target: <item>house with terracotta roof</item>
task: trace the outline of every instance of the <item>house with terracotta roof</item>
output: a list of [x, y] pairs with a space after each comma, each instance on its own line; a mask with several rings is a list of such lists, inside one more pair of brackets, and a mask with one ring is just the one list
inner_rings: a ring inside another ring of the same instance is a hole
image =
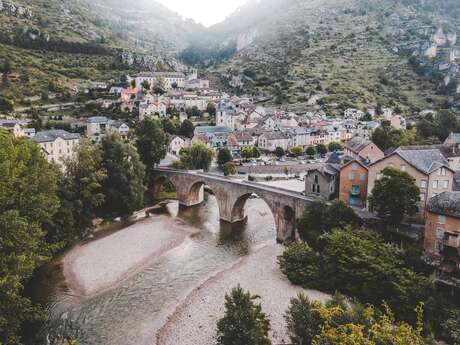
[[376, 145], [371, 141], [365, 138], [361, 137], [355, 136], [345, 145], [344, 150], [344, 154], [354, 159], [361, 159], [368, 162], [372, 163], [384, 157], [384, 152]]

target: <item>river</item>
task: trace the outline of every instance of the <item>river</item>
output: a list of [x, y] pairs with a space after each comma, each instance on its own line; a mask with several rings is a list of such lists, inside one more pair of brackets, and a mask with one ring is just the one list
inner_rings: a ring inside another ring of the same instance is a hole
[[198, 230], [179, 246], [169, 251], [140, 272], [106, 292], [93, 298], [83, 298], [72, 295], [62, 282], [62, 275], [59, 269], [49, 271], [44, 275], [40, 291], [47, 304], [50, 321], [43, 333], [47, 344], [60, 344], [59, 340], [66, 336], [77, 338], [80, 345], [138, 345], [155, 343], [155, 333], [164, 323], [166, 319], [187, 295], [214, 274], [223, 270], [264, 245], [275, 243], [275, 233], [273, 217], [269, 208], [262, 199], [249, 199], [246, 205], [248, 220], [245, 224], [233, 225], [220, 223], [217, 203], [214, 196], [206, 194], [205, 202], [201, 205], [185, 209], [179, 209], [177, 201], [168, 204], [168, 217], [181, 219], [189, 227]]

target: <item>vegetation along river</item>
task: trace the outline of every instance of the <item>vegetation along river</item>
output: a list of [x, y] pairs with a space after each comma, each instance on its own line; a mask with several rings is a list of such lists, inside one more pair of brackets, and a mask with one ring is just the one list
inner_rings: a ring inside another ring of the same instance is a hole
[[[195, 232], [178, 246], [168, 251], [136, 273], [102, 293], [91, 297], [83, 297], [73, 294], [62, 280], [62, 273], [59, 269], [49, 270], [42, 275], [41, 296], [47, 303], [50, 320], [43, 335], [46, 344], [62, 344], [62, 339], [67, 336], [77, 338], [80, 345], [104, 345], [155, 344], [155, 334], [175, 308], [190, 292], [216, 273], [224, 270], [245, 256], [265, 245], [275, 243], [275, 233], [273, 217], [269, 208], [262, 199], [249, 199], [246, 205], [247, 222], [236, 226], [220, 223], [217, 203], [214, 196], [206, 194], [206, 201], [198, 206], [186, 209], [179, 209], [177, 202], [168, 203], [167, 219], [183, 221], [184, 227], [194, 228]], [[145, 223], [153, 231], [160, 225]]]

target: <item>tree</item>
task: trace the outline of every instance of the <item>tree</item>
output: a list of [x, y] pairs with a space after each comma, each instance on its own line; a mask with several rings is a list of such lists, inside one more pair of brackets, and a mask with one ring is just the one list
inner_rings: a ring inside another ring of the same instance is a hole
[[46, 241], [46, 228], [51, 222], [59, 206], [59, 201], [56, 194], [57, 186], [57, 177], [55, 169], [47, 162], [38, 146], [29, 140], [16, 139], [9, 133], [0, 129], [0, 252], [0, 344], [22, 344], [21, 335], [36, 322], [41, 320], [43, 315], [42, 310], [38, 305], [33, 305], [29, 297], [24, 294], [24, 284], [31, 276], [35, 269], [47, 261], [55, 248]]
[[325, 203], [321, 201], [316, 201], [306, 206], [301, 218], [298, 220], [297, 229], [301, 239], [305, 241], [314, 248], [316, 248], [318, 238], [325, 233], [337, 228], [343, 228], [347, 226], [355, 227], [359, 223], [359, 219], [354, 210], [341, 201], [335, 200], [329, 206]]
[[227, 176], [236, 174], [237, 170], [235, 164], [232, 162], [226, 162], [223, 166], [222, 170], [223, 170], [224, 175]]
[[292, 154], [296, 157], [301, 156], [303, 154], [303, 150], [301, 146], [295, 146], [290, 149], [291, 154]]
[[150, 184], [152, 171], [156, 164], [159, 164], [162, 159], [166, 156], [167, 148], [167, 137], [158, 121], [147, 118], [139, 123], [135, 130], [136, 140], [135, 144], [141, 160], [145, 166], [145, 177], [148, 184]]
[[284, 156], [285, 154], [285, 152], [283, 148], [281, 147], [276, 147], [275, 152], [274, 152], [277, 157], [280, 158]]
[[307, 296], [301, 293], [299, 293], [297, 297], [291, 299], [289, 307], [284, 317], [285, 319], [290, 340], [292, 345], [310, 345], [314, 339], [320, 332], [323, 320], [319, 314], [318, 305], [319, 304], [311, 302]]
[[225, 295], [225, 313], [223, 318], [218, 321], [217, 326], [217, 343], [221, 345], [270, 345], [271, 341], [269, 340], [268, 333], [270, 329], [270, 322], [266, 314], [262, 312], [261, 305], [255, 302], [259, 297], [246, 292], [239, 286], [232, 289], [230, 293]]
[[171, 135], [173, 135], [177, 134], [178, 130], [178, 124], [170, 118], [164, 118], [161, 120], [161, 124], [164, 131], [165, 132]]
[[201, 141], [197, 141], [190, 146], [181, 150], [180, 153], [180, 159], [183, 165], [186, 169], [193, 170], [201, 170], [208, 171], [210, 167], [212, 160], [213, 155], [213, 151]]
[[253, 146], [252, 149], [252, 157], [254, 158], [258, 158], [262, 155], [261, 154], [259, 150], [256, 146]]
[[84, 238], [93, 228], [93, 220], [96, 215], [96, 210], [102, 205], [104, 198], [102, 191], [102, 183], [104, 179], [104, 175], [101, 169], [101, 153], [99, 148], [94, 148], [89, 141], [84, 140], [77, 148], [75, 156], [69, 159], [64, 162], [65, 169], [60, 179], [58, 193], [61, 203], [61, 207], [54, 218], [53, 225], [47, 236], [53, 242], [59, 242], [63, 245], [67, 245], [71, 244], [76, 240]]
[[209, 102], [211, 103], [208, 103], [207, 106], [206, 111], [211, 117], [215, 117], [216, 113], [216, 108], [214, 104], [214, 103]]
[[[135, 211], [141, 209], [143, 206], [145, 188], [143, 183], [145, 176], [145, 167], [142, 163], [136, 149], [130, 144], [126, 143], [116, 134], [110, 134], [102, 139], [101, 147], [102, 149], [102, 166], [106, 173], [102, 188], [105, 199], [101, 209], [104, 215], [125, 217], [130, 215]], [[145, 146], [140, 143], [140, 147], [145, 149], [144, 158], [148, 156], [155, 156], [151, 153], [156, 151], [148, 142]]]
[[193, 124], [190, 120], [187, 119], [183, 121], [180, 127], [179, 132], [182, 135], [189, 138], [192, 138], [194, 135], [195, 126]]
[[448, 110], [442, 110], [434, 117], [430, 114], [416, 123], [417, 130], [417, 135], [422, 139], [429, 139], [434, 137], [443, 142], [448, 136], [452, 132], [458, 131], [460, 129], [460, 125], [454, 113]]
[[247, 159], [255, 157], [256, 158], [260, 157], [260, 153], [257, 147], [246, 146], [248, 147], [242, 147], [240, 154], [242, 158]]
[[316, 153], [316, 150], [314, 146], [309, 146], [306, 150], [306, 154], [310, 157], [314, 157]]
[[146, 80], [145, 80], [141, 83], [141, 87], [142, 87], [144, 91], [146, 91], [150, 90], [151, 86], [149, 82]]
[[219, 167], [223, 168], [224, 165], [228, 162], [232, 161], [233, 159], [231, 152], [226, 148], [223, 148], [218, 151], [217, 162], [219, 166]]
[[393, 168], [387, 167], [382, 171], [383, 177], [375, 182], [375, 186], [369, 198], [370, 206], [371, 210], [376, 211], [379, 216], [383, 218], [391, 225], [396, 226], [400, 224], [406, 215], [411, 216], [417, 213], [418, 210], [417, 203], [420, 199], [420, 191], [415, 183], [415, 179], [411, 177], [408, 173]]
[[2, 97], [0, 97], [0, 112], [10, 113], [11, 112], [15, 109], [14, 108], [13, 102], [6, 98]]
[[162, 95], [166, 93], [165, 89], [164, 80], [160, 78], [159, 78], [154, 85], [153, 84], [152, 90], [154, 94]]
[[317, 153], [323, 156], [327, 154], [327, 148], [324, 144], [320, 144], [316, 146], [316, 149]]
[[329, 142], [328, 148], [329, 152], [341, 151], [343, 148], [343, 147], [340, 143], [336, 142], [331, 142], [330, 144]]
[[171, 85], [172, 89], [176, 90], [178, 87], [178, 86], [177, 82], [173, 82]]

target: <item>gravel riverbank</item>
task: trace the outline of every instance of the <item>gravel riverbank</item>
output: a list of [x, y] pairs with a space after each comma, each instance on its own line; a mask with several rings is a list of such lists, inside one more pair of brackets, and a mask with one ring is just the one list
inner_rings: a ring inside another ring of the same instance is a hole
[[324, 302], [330, 297], [320, 291], [308, 290], [292, 285], [280, 271], [276, 260], [283, 250], [283, 245], [269, 245], [259, 250], [255, 253], [241, 260], [230, 269], [219, 273], [194, 290], [169, 318], [167, 322], [157, 334], [157, 345], [215, 345], [216, 322], [224, 315], [224, 295], [234, 287], [239, 284], [245, 289], [261, 297], [262, 310], [269, 315], [271, 322], [271, 329], [270, 336], [274, 344], [289, 343], [283, 316], [291, 298], [296, 296], [300, 292], [304, 292], [312, 299]]
[[139, 272], [150, 263], [167, 251], [181, 244], [185, 238], [196, 230], [188, 227], [181, 221], [167, 216], [155, 216], [140, 221], [109, 236], [77, 246], [70, 251], [63, 259], [63, 272], [67, 286], [72, 294], [87, 297], [96, 295], [114, 287], [122, 281]]

